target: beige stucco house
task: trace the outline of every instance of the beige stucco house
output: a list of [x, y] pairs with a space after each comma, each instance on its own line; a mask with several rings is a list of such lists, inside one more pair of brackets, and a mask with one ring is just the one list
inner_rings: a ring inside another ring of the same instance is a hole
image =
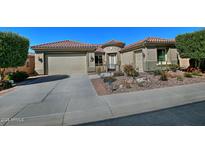
[[62, 74], [85, 73], [109, 71], [119, 70], [122, 69], [125, 64], [130, 64], [132, 65], [141, 72], [148, 71], [152, 71], [158, 68], [160, 64], [178, 64], [178, 54], [177, 50], [175, 46], [175, 40], [170, 39], [152, 38], [147, 38], [141, 41], [125, 46], [124, 42], [114, 40], [107, 42], [103, 44], [89, 44], [71, 41], [68, 40], [38, 45], [30, 47], [35, 51], [35, 67], [36, 71], [40, 74]]

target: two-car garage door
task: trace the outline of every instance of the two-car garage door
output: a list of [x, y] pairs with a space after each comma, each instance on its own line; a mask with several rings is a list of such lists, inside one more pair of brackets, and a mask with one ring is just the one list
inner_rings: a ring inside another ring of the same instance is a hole
[[87, 72], [86, 55], [87, 54], [48, 54], [47, 57], [47, 71], [49, 75], [60, 74], [85, 74]]

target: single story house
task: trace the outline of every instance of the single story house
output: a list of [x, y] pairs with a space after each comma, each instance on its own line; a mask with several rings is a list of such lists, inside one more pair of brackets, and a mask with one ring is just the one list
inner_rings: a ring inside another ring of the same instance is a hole
[[77, 42], [68, 40], [56, 42], [37, 45], [31, 47], [35, 52], [35, 68], [37, 73], [42, 74], [50, 74], [48, 75], [59, 74], [87, 73], [94, 72], [113, 71], [122, 69], [125, 64], [130, 64], [132, 65], [141, 72], [148, 71], [152, 71], [158, 68], [162, 64], [178, 64], [178, 54], [177, 50], [175, 46], [175, 40], [171, 39], [153, 38], [150, 37], [145, 39], [129, 45], [125, 46], [125, 43], [116, 40], [112, 40], [103, 44], [90, 44]]

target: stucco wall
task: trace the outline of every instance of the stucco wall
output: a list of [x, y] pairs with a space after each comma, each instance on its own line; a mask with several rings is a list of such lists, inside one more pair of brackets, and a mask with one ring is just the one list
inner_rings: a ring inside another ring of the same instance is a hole
[[177, 49], [173, 48], [169, 48], [167, 52], [167, 63], [170, 64], [178, 64], [178, 53]]
[[134, 56], [133, 51], [129, 51], [131, 52], [127, 52], [121, 53], [121, 64], [122, 66], [126, 64], [130, 64], [133, 65], [134, 63]]
[[143, 68], [144, 66], [144, 71], [152, 71], [157, 69], [157, 48], [144, 48], [143, 50], [144, 56], [145, 54], [144, 59], [144, 63]]
[[144, 53], [141, 51], [143, 50], [137, 50], [139, 51], [135, 51], [134, 54], [134, 59], [135, 65], [134, 65], [136, 70], [140, 71], [138, 72], [143, 72], [144, 70], [143, 65], [144, 65], [143, 61], [144, 63], [144, 55], [143, 57]]
[[179, 64], [180, 68], [186, 69], [187, 68], [190, 66], [190, 59], [188, 58], [181, 58], [179, 55]]
[[24, 66], [18, 67], [17, 66], [17, 71], [22, 71], [28, 73], [29, 75], [33, 75], [34, 74], [35, 66], [35, 60], [34, 56], [28, 56], [27, 60], [26, 61]]
[[42, 53], [36, 53], [35, 56], [35, 71], [39, 74], [44, 74], [44, 62], [45, 58], [44, 60], [44, 54]]
[[[158, 63], [157, 60], [157, 48], [153, 48], [155, 47], [151, 48], [147, 48], [143, 49], [144, 55], [145, 53], [144, 64], [144, 71], [152, 71], [158, 69], [159, 69]], [[166, 56], [167, 62], [167, 64], [177, 64], [178, 62], [178, 53], [176, 48], [166, 48], [167, 52]], [[161, 48], [160, 46], [159, 48]]]

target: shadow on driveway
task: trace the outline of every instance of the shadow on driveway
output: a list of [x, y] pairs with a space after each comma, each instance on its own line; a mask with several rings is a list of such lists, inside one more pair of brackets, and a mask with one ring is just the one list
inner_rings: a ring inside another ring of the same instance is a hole
[[17, 82], [17, 86], [27, 85], [36, 84], [42, 83], [55, 81], [60, 80], [71, 77], [68, 75], [50, 75], [48, 76], [42, 76], [38, 77], [30, 78], [22, 82], [18, 83]]

